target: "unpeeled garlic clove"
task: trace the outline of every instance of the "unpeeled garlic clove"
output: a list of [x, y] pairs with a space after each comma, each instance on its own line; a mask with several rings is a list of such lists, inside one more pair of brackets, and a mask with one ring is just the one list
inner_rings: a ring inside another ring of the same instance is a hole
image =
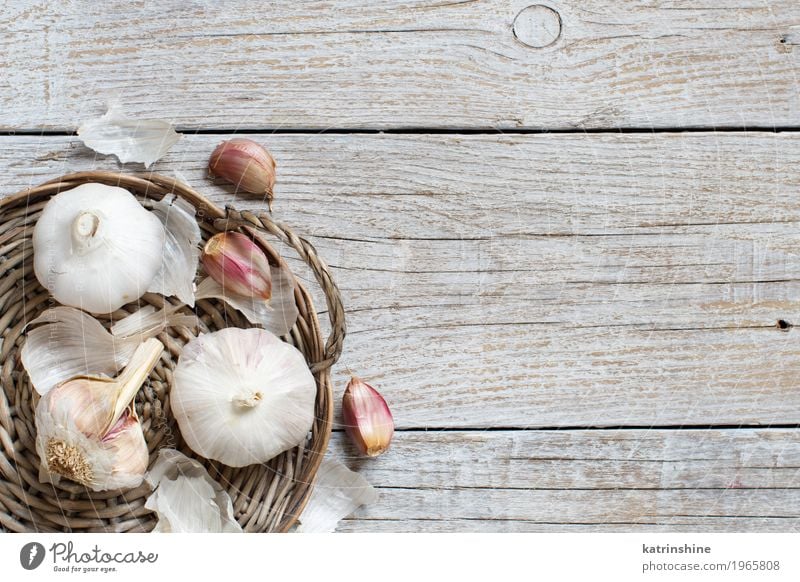
[[220, 143], [212, 154], [209, 163], [209, 174], [213, 177], [220, 177], [235, 185], [237, 189], [250, 193], [265, 195], [271, 210], [276, 171], [276, 164], [269, 152], [259, 144], [251, 140], [243, 138], [236, 138]]
[[109, 389], [107, 382], [100, 382], [90, 377], [83, 377], [66, 382], [49, 393], [48, 407], [51, 414], [71, 416], [76, 428], [88, 438], [102, 439], [109, 426], [109, 419], [113, 417], [115, 401], [106, 396]]
[[233, 232], [223, 232], [215, 235], [206, 243], [202, 256], [202, 263], [208, 274], [228, 292], [245, 297], [256, 297], [266, 300], [271, 299], [272, 291], [271, 269], [266, 254], [244, 234]]
[[394, 426], [392, 414], [383, 397], [375, 389], [358, 378], [353, 376], [347, 386], [343, 397], [342, 408], [346, 432], [355, 445], [362, 454], [372, 457], [379, 455], [388, 449], [394, 432]]
[[113, 471], [118, 474], [123, 474], [139, 476], [143, 476], [146, 472], [149, 460], [149, 453], [142, 429], [132, 404], [128, 411], [109, 432], [102, 439], [103, 446], [115, 456]]

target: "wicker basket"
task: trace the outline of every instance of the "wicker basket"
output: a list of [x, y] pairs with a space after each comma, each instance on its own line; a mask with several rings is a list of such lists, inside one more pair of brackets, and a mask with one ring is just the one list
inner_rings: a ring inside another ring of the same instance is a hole
[[[133, 490], [96, 493], [64, 479], [58, 487], [38, 482], [39, 459], [35, 449], [34, 409], [37, 398], [19, 359], [25, 325], [53, 304], [51, 297], [38, 282], [32, 270], [32, 228], [51, 195], [87, 182], [99, 182], [128, 189], [145, 205], [172, 192], [194, 205], [204, 239], [224, 230], [242, 230], [256, 238], [275, 264], [283, 260], [267, 244], [270, 235], [293, 248], [310, 268], [325, 293], [332, 330], [330, 338], [324, 344], [313, 303], [307, 291], [298, 283], [295, 294], [299, 312], [298, 321], [285, 340], [297, 347], [308, 361], [317, 382], [316, 419], [305, 444], [282, 454], [265, 464], [234, 468], [200, 458], [211, 474], [230, 494], [236, 517], [246, 532], [286, 531], [294, 524], [309, 495], [312, 482], [329, 442], [333, 410], [330, 369], [340, 354], [345, 332], [344, 313], [339, 292], [324, 262], [317, 255], [312, 245], [269, 217], [227, 208], [225, 212], [179, 181], [152, 174], [146, 178], [103, 172], [85, 172], [68, 175], [0, 201], [0, 329], [3, 333], [0, 360], [0, 530], [51, 532], [147, 532], [155, 526], [155, 516], [143, 507], [150, 490], [145, 484]], [[172, 374], [183, 346], [198, 331], [187, 328], [170, 328], [158, 336], [167, 349], [135, 401], [150, 452], [151, 464], [162, 447], [175, 447], [196, 458], [183, 441], [170, 410], [169, 396]], [[201, 300], [194, 310], [209, 329], [251, 326], [237, 311], [227, 308], [223, 302]], [[151, 293], [123, 309], [131, 312], [148, 303], [160, 308], [166, 299]], [[126, 314], [119, 310], [116, 319]]]

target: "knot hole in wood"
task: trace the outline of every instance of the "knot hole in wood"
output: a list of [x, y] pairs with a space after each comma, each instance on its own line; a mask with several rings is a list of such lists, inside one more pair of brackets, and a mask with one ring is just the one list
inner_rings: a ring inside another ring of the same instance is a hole
[[513, 25], [514, 36], [522, 43], [533, 48], [543, 48], [553, 45], [561, 36], [562, 21], [558, 12], [551, 7], [539, 4], [526, 7], [516, 16]]

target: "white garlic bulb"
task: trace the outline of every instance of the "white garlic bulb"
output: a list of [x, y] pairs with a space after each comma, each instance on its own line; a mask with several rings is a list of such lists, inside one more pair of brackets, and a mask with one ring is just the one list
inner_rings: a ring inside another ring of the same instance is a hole
[[96, 183], [88, 183], [55, 195], [46, 205], [33, 231], [34, 268], [38, 281], [62, 304], [80, 308], [93, 313], [109, 313], [142, 296], [161, 268], [166, 233], [161, 221], [153, 214], [142, 207], [133, 195], [125, 189]]
[[191, 449], [201, 456], [235, 467], [263, 463], [304, 441], [313, 423], [316, 384], [302, 354], [270, 332], [256, 328], [249, 329], [228, 328], [194, 338], [184, 348], [174, 374], [174, 385], [171, 392], [171, 405], [184, 439]]
[[116, 379], [99, 376], [78, 376], [50, 390], [38, 403], [35, 415], [37, 433], [36, 448], [40, 458], [40, 481], [57, 483], [63, 476], [96, 491], [136, 487], [142, 482], [148, 463], [148, 449], [133, 404], [136, 394], [158, 361], [163, 350], [163, 344], [152, 337], [137, 348], [124, 371]]

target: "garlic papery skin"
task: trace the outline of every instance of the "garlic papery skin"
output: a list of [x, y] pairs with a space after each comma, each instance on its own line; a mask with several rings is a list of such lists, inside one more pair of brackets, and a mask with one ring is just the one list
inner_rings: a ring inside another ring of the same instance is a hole
[[210, 158], [208, 169], [211, 177], [219, 177], [233, 184], [237, 190], [265, 196], [271, 209], [276, 172], [276, 163], [268, 151], [259, 144], [249, 139], [243, 138], [235, 138], [221, 143], [216, 147]]
[[139, 120], [128, 118], [124, 113], [120, 104], [114, 102], [109, 104], [107, 113], [101, 117], [82, 123], [77, 132], [80, 138], [86, 146], [102, 154], [115, 155], [121, 163], [136, 162], [143, 163], [146, 168], [159, 159], [180, 139], [181, 135], [177, 133], [169, 122], [162, 120]]
[[145, 507], [157, 513], [159, 520], [152, 532], [173, 533], [242, 533], [242, 528], [236, 521], [230, 496], [219, 484], [211, 478], [206, 470], [198, 461], [191, 459], [174, 449], [160, 449], [157, 461], [146, 475], [145, 480], [154, 490], [145, 503]]
[[147, 291], [169, 296], [175, 296], [190, 307], [194, 307], [194, 280], [198, 269], [200, 253], [199, 243], [202, 239], [200, 228], [195, 218], [196, 210], [191, 204], [176, 196], [167, 196], [153, 204], [152, 213], [157, 216], [164, 226], [166, 235], [161, 268], [149, 285]]
[[172, 409], [183, 437], [190, 448], [199, 455], [233, 467], [240, 467], [268, 461], [279, 454], [304, 442], [313, 424], [316, 393], [316, 383], [300, 351], [263, 329], [227, 328], [199, 336], [185, 346], [174, 373], [174, 381], [170, 396]]
[[248, 297], [226, 291], [219, 283], [209, 276], [199, 282], [196, 292], [196, 299], [219, 299], [238, 310], [252, 323], [261, 325], [267, 330], [279, 336], [286, 335], [294, 326], [297, 320], [299, 312], [295, 298], [295, 280], [289, 269], [284, 266], [274, 266], [270, 266], [272, 289], [272, 295], [269, 302], [257, 297]]
[[347, 385], [342, 402], [342, 413], [346, 432], [361, 454], [371, 457], [375, 457], [386, 451], [389, 447], [394, 431], [394, 424], [391, 412], [383, 397], [373, 387], [354, 376]]
[[88, 183], [55, 195], [45, 206], [33, 232], [34, 270], [38, 281], [62, 304], [101, 314], [109, 313], [141, 297], [160, 269], [165, 241], [165, 229], [157, 217], [142, 207], [133, 195], [125, 189], [94, 183]]
[[125, 367], [140, 341], [117, 340], [98, 320], [84, 312], [72, 307], [59, 306], [47, 310], [31, 322], [21, 352], [21, 360], [36, 391], [42, 395], [71, 378], [93, 374], [112, 376]]
[[97, 376], [80, 376], [51, 389], [37, 404], [35, 419], [37, 433], [36, 446], [40, 459], [40, 481], [58, 483], [61, 477], [65, 477], [96, 491], [136, 487], [141, 483], [147, 467], [148, 451], [142, 430], [133, 406], [135, 395], [159, 359], [163, 350], [161, 342], [151, 338], [137, 348], [125, 370], [115, 379]]
[[88, 314], [72, 307], [59, 306], [45, 311], [27, 326], [34, 328], [26, 332], [26, 338], [21, 350], [21, 360], [36, 391], [41, 395], [69, 379], [90, 374], [112, 376], [124, 368], [140, 343], [159, 334], [168, 327], [196, 327], [203, 323], [193, 314], [182, 313], [182, 305], [166, 304], [161, 310], [149, 304], [111, 326], [111, 333], [96, 319]]
[[360, 506], [374, 503], [378, 497], [377, 491], [366, 480], [363, 476], [350, 470], [337, 460], [327, 457], [322, 461], [313, 484], [310, 497], [299, 518], [300, 525], [296, 529], [296, 533], [328, 533], [334, 531], [339, 521], [350, 515]]
[[244, 234], [236, 232], [221, 232], [210, 238], [203, 249], [202, 262], [207, 273], [222, 286], [226, 292], [246, 297], [258, 298], [268, 301], [272, 294], [272, 285], [270, 264], [264, 251]]

